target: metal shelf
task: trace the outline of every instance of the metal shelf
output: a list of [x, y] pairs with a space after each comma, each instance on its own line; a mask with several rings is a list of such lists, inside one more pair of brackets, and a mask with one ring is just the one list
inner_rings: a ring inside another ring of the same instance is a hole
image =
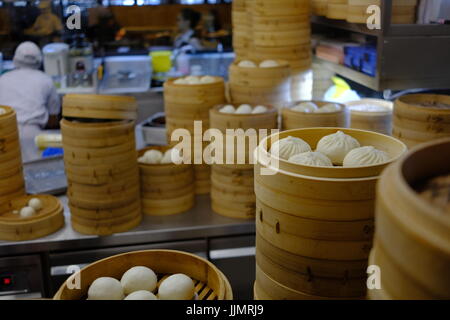
[[450, 45], [450, 25], [391, 24], [392, 0], [384, 0], [381, 5], [382, 19], [382, 30], [369, 30], [366, 25], [351, 23], [341, 20], [334, 20], [316, 16], [311, 17], [311, 23], [332, 28], [376, 37], [377, 47], [377, 68], [376, 77], [372, 77], [343, 66], [316, 58], [316, 62], [320, 63], [336, 73], [376, 91], [388, 90], [425, 89], [445, 89], [450, 88], [450, 63], [449, 59]]

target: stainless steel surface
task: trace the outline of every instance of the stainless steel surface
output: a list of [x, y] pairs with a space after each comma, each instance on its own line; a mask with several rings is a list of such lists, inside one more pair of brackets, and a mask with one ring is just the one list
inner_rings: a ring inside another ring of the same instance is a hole
[[26, 185], [26, 190], [28, 194], [48, 194], [57, 195], [65, 193], [67, 189], [67, 181], [64, 169], [63, 156], [49, 158], [36, 160], [24, 164], [24, 174]]
[[255, 230], [254, 221], [245, 221], [227, 218], [216, 214], [211, 210], [209, 196], [198, 196], [195, 208], [183, 214], [165, 217], [155, 217], [145, 216], [140, 226], [127, 232], [104, 237], [83, 235], [73, 230], [70, 224], [70, 214], [67, 205], [67, 197], [61, 195], [60, 199], [65, 207], [65, 217], [66, 225], [60, 230], [46, 237], [30, 241], [14, 242], [0, 241], [0, 256], [34, 253], [89, 249], [163, 242], [176, 241], [213, 237], [253, 234]]

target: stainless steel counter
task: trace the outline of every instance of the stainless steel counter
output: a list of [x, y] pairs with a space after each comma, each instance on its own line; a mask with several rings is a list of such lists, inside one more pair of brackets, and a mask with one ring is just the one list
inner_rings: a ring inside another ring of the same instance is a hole
[[19, 242], [0, 241], [0, 256], [7, 256], [38, 253], [92, 249], [97, 249], [109, 247], [178, 241], [184, 241], [203, 238], [235, 236], [252, 234], [256, 231], [254, 221], [249, 221], [226, 218], [214, 213], [211, 209], [209, 196], [198, 196], [195, 207], [186, 213], [164, 217], [155, 217], [145, 216], [142, 222], [138, 227], [127, 232], [115, 234], [110, 236], [91, 236], [83, 235], [73, 230], [70, 223], [70, 212], [67, 206], [67, 197], [63, 195], [60, 199], [65, 207], [65, 227], [53, 234], [36, 240]]

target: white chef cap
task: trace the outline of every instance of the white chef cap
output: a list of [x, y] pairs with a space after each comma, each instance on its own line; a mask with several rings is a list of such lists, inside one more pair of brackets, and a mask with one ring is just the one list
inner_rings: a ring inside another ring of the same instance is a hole
[[27, 41], [22, 43], [17, 47], [13, 60], [14, 64], [16, 68], [28, 68], [37, 69], [41, 66], [42, 62], [42, 53], [40, 49], [37, 45], [32, 42]]

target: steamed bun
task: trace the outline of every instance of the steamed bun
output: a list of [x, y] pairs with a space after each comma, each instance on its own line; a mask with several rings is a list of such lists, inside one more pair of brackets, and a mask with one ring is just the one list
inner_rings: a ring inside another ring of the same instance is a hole
[[278, 67], [279, 65], [277, 61], [273, 60], [266, 60], [262, 62], [261, 62], [259, 66], [261, 68], [267, 68]]
[[257, 114], [266, 113], [268, 110], [268, 108], [264, 106], [258, 105], [260, 106], [256, 106], [253, 110], [252, 112], [253, 114]]
[[306, 152], [304, 153], [298, 154], [291, 157], [290, 157], [288, 161], [293, 163], [305, 165], [310, 166], [325, 166], [329, 167], [333, 165], [331, 161], [328, 157], [323, 154], [319, 152]]
[[279, 140], [273, 143], [270, 150], [270, 154], [280, 157], [281, 159], [288, 160], [293, 156], [302, 153], [306, 152], [311, 151], [310, 145], [303, 140], [295, 137], [290, 136]]
[[28, 205], [28, 206], [33, 208], [36, 211], [38, 211], [42, 209], [43, 207], [42, 201], [38, 198], [33, 198], [29, 200]]
[[253, 111], [251, 106], [247, 104], [243, 104], [239, 106], [235, 113], [238, 114], [251, 114], [252, 112]]
[[183, 274], [175, 274], [170, 276], [161, 283], [158, 290], [158, 298], [161, 300], [192, 300], [194, 296], [195, 292], [194, 282], [187, 276]]
[[238, 66], [242, 68], [255, 68], [257, 67], [255, 63], [253, 61], [247, 60], [243, 60], [239, 62]]
[[329, 103], [321, 107], [317, 110], [315, 111], [318, 113], [329, 113], [341, 111], [341, 107], [337, 104], [333, 103]]
[[292, 108], [291, 109], [291, 110], [299, 112], [309, 113], [316, 112], [318, 109], [317, 105], [315, 103], [311, 102], [303, 102], [299, 104], [298, 104]]
[[354, 138], [348, 135], [341, 131], [336, 132], [336, 133], [323, 137], [319, 142], [317, 146], [317, 150], [325, 155], [336, 165], [342, 165], [345, 157], [350, 151], [356, 148], [360, 148], [360, 143]]
[[187, 79], [181, 78], [177, 79], [174, 81], [174, 84], [187, 84], [189, 83], [185, 80]]
[[150, 150], [146, 152], [145, 153], [142, 157], [141, 156], [138, 160], [139, 163], [150, 164], [159, 164], [161, 161], [163, 157], [163, 155], [160, 151], [156, 150]]
[[0, 107], [0, 115], [6, 114], [7, 111], [3, 108]]
[[88, 300], [123, 300], [124, 296], [123, 290], [120, 282], [116, 279], [109, 277], [102, 277], [97, 279], [93, 282], [89, 288], [88, 293]]
[[234, 106], [230, 105], [226, 105], [220, 109], [219, 112], [228, 114], [232, 114], [235, 113], [236, 110], [235, 110]]
[[189, 76], [185, 78], [185, 81], [188, 83], [186, 84], [194, 85], [202, 83], [200, 82], [200, 78], [196, 76]]
[[387, 162], [390, 158], [388, 154], [385, 152], [377, 149], [372, 146], [366, 146], [351, 150], [344, 159], [343, 164], [346, 167], [364, 166], [375, 165]]
[[34, 208], [27, 206], [20, 210], [20, 215], [22, 218], [26, 218], [31, 217], [36, 214], [36, 212]]
[[171, 148], [173, 149], [168, 150], [165, 152], [163, 157], [160, 162], [162, 164], [180, 164], [183, 162], [183, 158], [179, 149], [175, 148]]
[[127, 294], [134, 293], [132, 292], [143, 290], [150, 291], [150, 292], [154, 291], [157, 285], [157, 277], [155, 273], [150, 268], [143, 266], [137, 266], [131, 268], [123, 274], [120, 282], [123, 288], [124, 293]]
[[144, 290], [138, 290], [140, 291], [136, 291], [128, 295], [124, 300], [157, 300], [157, 297], [152, 293], [148, 291]]
[[215, 83], [216, 81], [216, 79], [214, 77], [210, 76], [204, 76], [200, 78], [200, 83], [205, 84]]

